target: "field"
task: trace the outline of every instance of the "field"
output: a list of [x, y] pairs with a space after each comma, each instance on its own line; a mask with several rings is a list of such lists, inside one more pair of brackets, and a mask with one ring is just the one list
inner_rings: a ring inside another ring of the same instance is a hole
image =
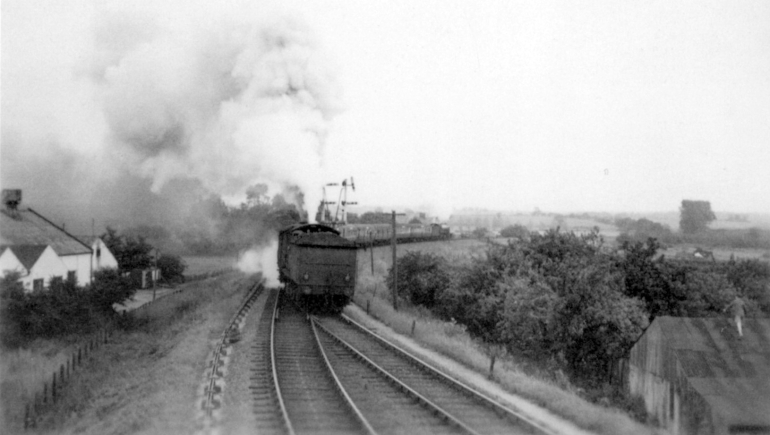
[[235, 268], [237, 264], [237, 258], [234, 256], [230, 257], [212, 256], [185, 256], [181, 257], [187, 266], [184, 272], [185, 275], [189, 276], [219, 271], [224, 269]]

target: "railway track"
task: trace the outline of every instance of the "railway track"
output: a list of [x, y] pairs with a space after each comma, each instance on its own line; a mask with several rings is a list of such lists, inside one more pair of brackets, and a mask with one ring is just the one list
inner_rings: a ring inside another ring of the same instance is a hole
[[553, 433], [491, 399], [434, 370], [355, 323], [335, 317], [309, 317], [288, 303], [278, 302], [278, 291], [271, 291], [259, 327], [259, 332], [255, 346], [256, 364], [250, 380], [258, 433], [269, 434], [341, 433], [374, 434], [414, 433], [418, 434], [453, 433], [484, 434], [549, 434]]
[[[253, 387], [255, 397], [259, 396], [256, 406], [258, 432], [264, 433], [309, 434], [361, 434], [370, 433], [365, 421], [328, 367], [312, 326], [305, 314], [291, 304], [276, 298], [272, 316], [263, 315], [263, 319], [271, 319], [269, 352], [262, 352], [262, 361], [257, 370], [268, 375], [260, 377]], [[268, 417], [265, 421], [261, 421], [263, 417]]]
[[[357, 359], [363, 362], [388, 381], [411, 396], [425, 408], [441, 418], [445, 424], [460, 432], [476, 434], [549, 434], [554, 433], [541, 424], [514, 410], [507, 408], [491, 398], [460, 383], [429, 366], [347, 318], [329, 318], [314, 318], [316, 324]], [[446, 429], [436, 428], [438, 433], [447, 433]]]

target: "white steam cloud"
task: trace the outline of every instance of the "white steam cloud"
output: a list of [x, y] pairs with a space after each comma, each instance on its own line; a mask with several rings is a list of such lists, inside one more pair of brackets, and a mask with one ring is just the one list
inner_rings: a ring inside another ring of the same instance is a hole
[[241, 254], [237, 267], [243, 272], [251, 274], [261, 272], [266, 281], [266, 286], [274, 287], [279, 285], [277, 259], [278, 244], [277, 240], [273, 240], [267, 245], [253, 248]]
[[323, 151], [328, 123], [340, 108], [338, 88], [305, 24], [293, 18], [282, 17], [267, 23], [227, 25], [207, 30], [180, 28], [163, 31], [132, 16], [110, 16], [102, 24], [113, 30], [97, 40], [99, 51], [91, 75], [97, 85], [112, 141], [130, 149], [137, 174], [152, 179], [152, 190], [157, 192], [170, 180], [183, 177], [199, 179], [207, 189], [225, 195], [237, 195], [258, 181], [280, 186], [297, 185], [304, 194], [311, 215], [321, 198]]

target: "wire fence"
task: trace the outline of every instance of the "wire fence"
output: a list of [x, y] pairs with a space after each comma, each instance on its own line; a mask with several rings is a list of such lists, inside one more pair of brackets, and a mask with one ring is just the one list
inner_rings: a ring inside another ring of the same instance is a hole
[[61, 364], [58, 370], [54, 370], [44, 383], [41, 391], [36, 392], [33, 398], [25, 404], [24, 427], [26, 429], [36, 426], [36, 422], [41, 415], [55, 404], [62, 396], [64, 388], [68, 385], [72, 376], [78, 368], [82, 366], [93, 353], [107, 343], [112, 333], [111, 328], [104, 328], [95, 334], [86, 342], [78, 347], [67, 360], [65, 364]]

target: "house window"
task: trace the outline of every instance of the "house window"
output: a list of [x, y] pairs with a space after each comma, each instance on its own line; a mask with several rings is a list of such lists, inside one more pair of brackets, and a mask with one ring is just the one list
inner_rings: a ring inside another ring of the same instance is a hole
[[73, 284], [77, 284], [77, 272], [75, 271], [68, 271], [67, 274], [67, 281], [73, 283]]
[[33, 291], [42, 291], [44, 287], [44, 280], [42, 279], [36, 279], [34, 280], [33, 281]]

